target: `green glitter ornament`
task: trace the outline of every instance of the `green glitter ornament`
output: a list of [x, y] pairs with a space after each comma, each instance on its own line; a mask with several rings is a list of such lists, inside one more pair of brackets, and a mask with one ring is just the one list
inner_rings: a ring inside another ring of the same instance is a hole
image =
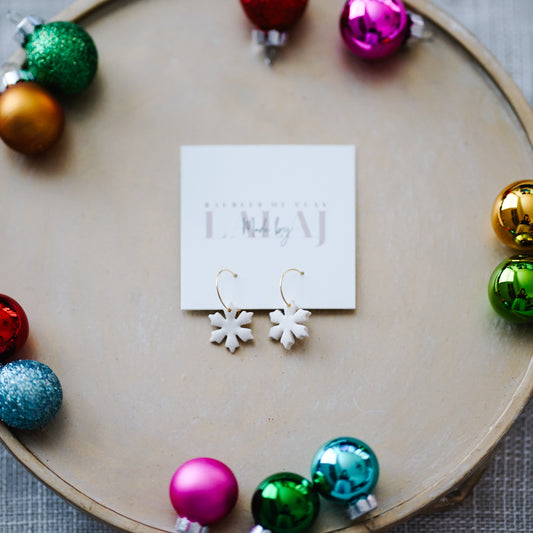
[[35, 17], [27, 17], [17, 26], [27, 58], [27, 67], [37, 82], [51, 89], [56, 90], [64, 94], [76, 94], [88, 87], [96, 73], [98, 61], [97, 50], [93, 40], [85, 30], [75, 23], [63, 21], [52, 22], [44, 24], [41, 20]]
[[519, 323], [533, 322], [533, 257], [528, 255], [515, 255], [499, 264], [490, 278], [488, 292], [490, 302], [495, 311], [504, 318], [512, 322]]
[[318, 495], [310, 481], [297, 474], [286, 472], [281, 472], [268, 477], [257, 488], [252, 499], [252, 512], [257, 525], [253, 528], [252, 532], [268, 531], [275, 533], [300, 533], [308, 530], [315, 520], [319, 510], [319, 500]]

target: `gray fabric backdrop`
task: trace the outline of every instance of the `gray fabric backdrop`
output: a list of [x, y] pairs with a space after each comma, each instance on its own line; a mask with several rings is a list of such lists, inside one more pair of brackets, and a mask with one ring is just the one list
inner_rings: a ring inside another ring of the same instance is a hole
[[[460, 532], [533, 533], [533, 406], [531, 402], [498, 447], [492, 459], [488, 470], [471, 495], [460, 505], [446, 512], [419, 516], [393, 529], [393, 533]], [[432, 0], [474, 33], [493, 53], [512, 76], [531, 104], [533, 104], [533, 0]], [[111, 533], [111, 529], [78, 512], [37, 481], [0, 446], [0, 533]], [[71, 0], [0, 0], [0, 62], [6, 61], [17, 46], [12, 40], [12, 27], [6, 17], [8, 9], [22, 14], [35, 13], [46, 19], [61, 10]]]

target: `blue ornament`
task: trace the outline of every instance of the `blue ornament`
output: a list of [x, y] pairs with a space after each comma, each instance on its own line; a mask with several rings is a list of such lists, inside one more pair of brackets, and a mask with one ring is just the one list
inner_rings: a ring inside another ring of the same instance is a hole
[[312, 480], [319, 493], [326, 498], [347, 504], [348, 513], [352, 520], [359, 518], [377, 507], [377, 502], [372, 492], [378, 480], [379, 474], [379, 465], [375, 454], [367, 444], [357, 439], [349, 437], [340, 437], [329, 441], [318, 450], [313, 459], [311, 469]]
[[0, 419], [7, 425], [16, 429], [32, 430], [42, 428], [54, 418], [61, 406], [63, 397], [61, 385], [58, 378], [48, 366], [41, 362], [30, 360], [20, 360], [9, 363], [0, 369]]

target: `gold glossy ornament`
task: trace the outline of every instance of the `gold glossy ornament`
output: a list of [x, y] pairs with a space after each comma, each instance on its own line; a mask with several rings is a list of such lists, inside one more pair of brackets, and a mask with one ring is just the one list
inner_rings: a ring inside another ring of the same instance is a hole
[[48, 91], [38, 84], [32, 81], [21, 81], [8, 87], [0, 96], [0, 138], [9, 146], [15, 150], [25, 154], [35, 154], [43, 152], [54, 145], [60, 139], [64, 126], [64, 113], [60, 104]]
[[501, 241], [516, 250], [525, 251], [533, 251], [533, 180], [524, 180], [513, 183], [501, 191], [494, 204], [492, 211], [492, 223], [494, 230]]

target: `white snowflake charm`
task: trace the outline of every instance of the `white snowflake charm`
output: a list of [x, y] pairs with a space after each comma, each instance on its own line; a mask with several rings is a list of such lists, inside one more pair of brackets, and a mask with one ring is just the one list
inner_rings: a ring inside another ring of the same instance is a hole
[[254, 339], [250, 328], [241, 327], [252, 322], [253, 312], [239, 311], [231, 302], [229, 307], [224, 309], [224, 317], [219, 312], [208, 315], [212, 326], [219, 328], [212, 332], [210, 342], [220, 343], [226, 338], [225, 346], [233, 353], [239, 346], [238, 338], [243, 342]]
[[292, 303], [284, 305], [284, 313], [280, 310], [276, 310], [270, 313], [271, 323], [278, 324], [270, 328], [269, 337], [281, 342], [285, 349], [290, 350], [295, 342], [295, 338], [301, 339], [309, 336], [307, 327], [300, 323], [307, 322], [311, 315], [310, 311], [298, 308], [294, 301], [290, 301]]
[[218, 297], [223, 307], [224, 317], [218, 312], [207, 316], [209, 317], [212, 326], [220, 328], [212, 332], [210, 342], [220, 343], [226, 337], [225, 347], [233, 353], [239, 346], [239, 339], [244, 342], [253, 339], [251, 329], [242, 327], [251, 322], [254, 313], [239, 310], [234, 304], [230, 303], [229, 306], [225, 304], [221, 296], [219, 288], [219, 280], [222, 273], [229, 272], [235, 279], [238, 275], [228, 269], [223, 269], [218, 272], [216, 279], [216, 289]]

